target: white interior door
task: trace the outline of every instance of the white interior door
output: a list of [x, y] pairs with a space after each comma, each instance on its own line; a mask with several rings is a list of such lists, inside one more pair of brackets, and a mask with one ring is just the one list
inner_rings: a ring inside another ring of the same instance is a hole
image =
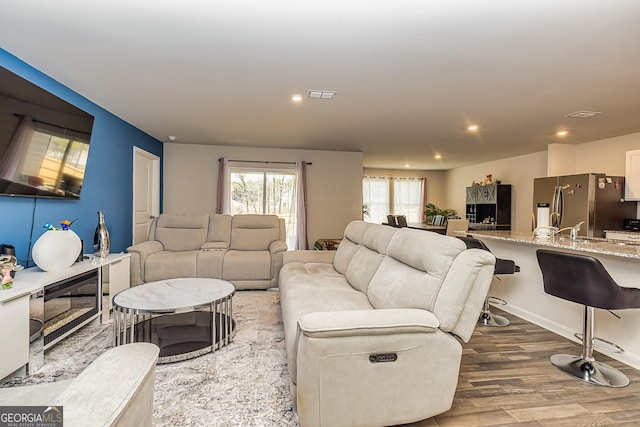
[[151, 222], [159, 213], [160, 179], [160, 158], [137, 147], [134, 147], [133, 188], [133, 244], [139, 243], [147, 240], [149, 230]]

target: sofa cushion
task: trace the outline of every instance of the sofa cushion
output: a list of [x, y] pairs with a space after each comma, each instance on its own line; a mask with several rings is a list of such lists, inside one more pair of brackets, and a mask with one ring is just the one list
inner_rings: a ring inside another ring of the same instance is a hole
[[429, 232], [416, 233], [415, 230], [401, 229], [391, 238], [387, 250], [387, 255], [371, 280], [367, 294], [373, 306], [377, 308], [419, 308], [432, 311], [443, 281], [451, 265], [458, 254], [466, 250], [465, 244], [458, 239]]
[[274, 215], [237, 215], [232, 217], [232, 227], [230, 249], [250, 251], [268, 250], [270, 243], [280, 239], [280, 227], [279, 218]]
[[145, 266], [145, 281], [148, 282], [172, 278], [187, 277], [196, 277], [196, 262], [198, 251], [186, 251], [174, 252], [164, 251], [149, 256], [146, 261]]
[[334, 260], [334, 266], [337, 272], [342, 274], [346, 274], [348, 265], [355, 253], [364, 242], [364, 236], [367, 230], [375, 224], [368, 223], [361, 221], [353, 221], [347, 225], [344, 234], [344, 238], [337, 249]]
[[200, 249], [201, 245], [207, 241], [209, 218], [209, 214], [161, 214], [158, 219], [155, 231], [155, 239], [162, 243], [166, 251], [187, 251]]
[[390, 240], [397, 230], [391, 227], [371, 227], [363, 234], [363, 245], [355, 252], [348, 265], [345, 276], [351, 285], [356, 289], [366, 294], [371, 279], [376, 272], [384, 258]]
[[344, 276], [336, 272], [331, 264], [292, 262], [284, 265], [280, 273], [280, 295], [281, 301], [287, 301], [281, 305], [285, 336], [289, 372], [292, 383], [296, 384], [297, 332], [297, 323], [301, 316], [320, 311], [369, 310], [373, 309], [365, 294], [356, 290], [349, 284]]

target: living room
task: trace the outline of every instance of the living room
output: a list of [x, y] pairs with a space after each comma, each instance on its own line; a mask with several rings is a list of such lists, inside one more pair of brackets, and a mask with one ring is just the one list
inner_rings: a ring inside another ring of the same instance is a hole
[[[468, 135], [463, 112], [455, 111], [459, 121], [458, 138], [466, 140], [466, 156], [455, 158], [449, 166], [432, 158], [434, 150], [446, 152], [446, 144], [435, 141], [419, 142], [408, 149], [398, 142], [397, 153], [389, 154], [386, 164], [382, 153], [373, 156], [364, 148], [371, 131], [363, 131], [363, 142], [339, 144], [330, 138], [319, 144], [279, 142], [267, 122], [249, 105], [247, 115], [232, 116], [242, 107], [233, 107], [225, 119], [239, 127], [254, 121], [265, 128], [265, 144], [249, 131], [236, 137], [229, 143], [231, 125], [221, 125], [219, 132], [183, 137], [184, 128], [169, 132], [162, 127], [146, 128], [148, 117], [156, 113], [164, 121], [163, 103], [184, 103], [172, 99], [173, 91], [154, 95], [142, 78], [135, 83], [140, 85], [140, 94], [129, 99], [130, 106], [99, 98], [98, 93], [120, 90], [113, 81], [101, 79], [76, 80], [48, 58], [57, 55], [81, 56], [79, 51], [53, 47], [47, 56], [12, 37], [0, 49], [0, 65], [90, 114], [95, 118], [82, 196], [74, 201], [25, 197], [0, 197], [0, 243], [12, 244], [24, 266], [30, 258], [30, 248], [44, 230], [42, 225], [67, 219], [74, 220], [73, 228], [83, 241], [85, 253], [91, 253], [97, 211], [104, 211], [111, 238], [111, 252], [123, 252], [132, 242], [133, 185], [133, 148], [138, 147], [159, 157], [161, 162], [161, 212], [215, 213], [219, 157], [264, 162], [294, 162], [300, 160], [312, 163], [307, 169], [308, 239], [310, 243], [323, 238], [341, 238], [350, 221], [362, 219], [362, 175], [408, 176], [426, 178], [427, 201], [465, 212], [465, 187], [489, 174], [505, 183], [513, 184], [511, 227], [513, 231], [531, 232], [533, 178], [595, 171], [618, 176], [625, 176], [625, 152], [640, 149], [640, 124], [619, 126], [600, 137], [590, 138], [582, 123], [570, 122], [578, 139], [557, 137], [551, 128], [538, 135], [540, 145], [507, 155], [514, 146], [529, 144], [515, 139], [501, 148], [492, 147], [491, 137]], [[637, 88], [637, 77], [628, 77], [623, 84], [610, 90], [621, 95], [621, 103], [629, 112], [638, 106], [632, 91]], [[332, 118], [322, 106], [313, 108], [320, 128], [331, 128]], [[172, 45], [148, 58], [157, 67], [165, 64], [156, 57], [172, 51]], [[598, 98], [592, 94], [575, 108], [605, 109], [588, 102]], [[625, 27], [613, 39], [633, 40], [627, 35], [638, 33]], [[106, 49], [98, 67], [108, 68], [108, 48], [99, 45], [95, 50]], [[392, 103], [373, 116], [372, 121], [385, 121], [380, 117], [397, 105]], [[301, 112], [295, 111], [281, 121], [289, 128]], [[203, 122], [209, 121], [208, 112], [185, 112]], [[336, 100], [349, 97], [348, 88], [337, 87]], [[248, 78], [269, 85], [264, 76], [249, 72]], [[289, 105], [288, 92], [276, 103], [295, 108], [303, 105]], [[368, 127], [360, 118], [351, 116], [355, 127]], [[626, 10], [629, 17], [639, 9], [630, 2]], [[135, 109], [148, 108], [147, 116], [135, 116]], [[563, 103], [552, 115], [563, 115], [574, 110], [558, 112], [569, 103]], [[294, 89], [303, 93], [314, 88], [300, 84]], [[571, 87], [568, 79], [556, 81], [554, 85]], [[638, 75], [636, 65], [627, 69], [624, 74]], [[494, 115], [508, 117], [508, 110], [495, 110]], [[121, 65], [114, 73], [128, 74], [127, 68]], [[84, 73], [90, 75], [93, 67], [88, 60]], [[597, 73], [607, 82], [605, 67]], [[390, 31], [383, 32], [386, 41], [393, 39]], [[606, 109], [600, 117], [586, 120], [608, 119]], [[179, 140], [174, 143], [166, 138], [175, 134]], [[133, 67], [131, 73], [150, 73]], [[346, 127], [350, 123], [338, 122], [335, 127]], [[471, 72], [460, 79], [475, 79]], [[398, 85], [398, 92], [407, 91], [406, 86]], [[170, 26], [172, 21], [165, 16], [163, 22]], [[215, 106], [216, 115], [225, 106]], [[173, 117], [171, 123], [180, 123], [180, 118]], [[304, 99], [305, 103], [326, 100]], [[385, 153], [372, 144], [371, 150]], [[13, 18], [8, 13], [0, 22]], [[465, 59], [465, 68], [474, 59]], [[182, 76], [188, 81], [191, 70]], [[250, 53], [250, 43], [242, 45]], [[260, 84], [250, 88], [260, 92]], [[216, 98], [211, 94], [204, 104]], [[328, 81], [342, 82], [334, 77]], [[407, 168], [409, 160], [416, 162]], [[224, 85], [217, 81], [211, 86]], [[423, 102], [426, 97], [412, 102]]]

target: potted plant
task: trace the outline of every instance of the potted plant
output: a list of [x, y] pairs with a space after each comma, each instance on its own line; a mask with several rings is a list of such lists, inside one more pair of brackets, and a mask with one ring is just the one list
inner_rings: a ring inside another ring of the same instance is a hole
[[370, 215], [370, 209], [368, 204], [366, 203], [365, 202], [362, 206], [362, 211], [363, 219], [368, 218]]
[[424, 214], [426, 223], [433, 223], [433, 218], [437, 215], [442, 215], [446, 219], [450, 217], [454, 217], [457, 216], [457, 211], [454, 209], [439, 209], [436, 205], [432, 203], [428, 203], [425, 207]]

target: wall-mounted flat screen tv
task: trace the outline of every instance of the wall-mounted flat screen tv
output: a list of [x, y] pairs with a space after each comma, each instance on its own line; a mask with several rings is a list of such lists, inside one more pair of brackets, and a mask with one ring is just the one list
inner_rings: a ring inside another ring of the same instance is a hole
[[89, 146], [94, 117], [69, 103], [0, 66], [0, 195], [76, 199], [80, 197], [88, 158]]

